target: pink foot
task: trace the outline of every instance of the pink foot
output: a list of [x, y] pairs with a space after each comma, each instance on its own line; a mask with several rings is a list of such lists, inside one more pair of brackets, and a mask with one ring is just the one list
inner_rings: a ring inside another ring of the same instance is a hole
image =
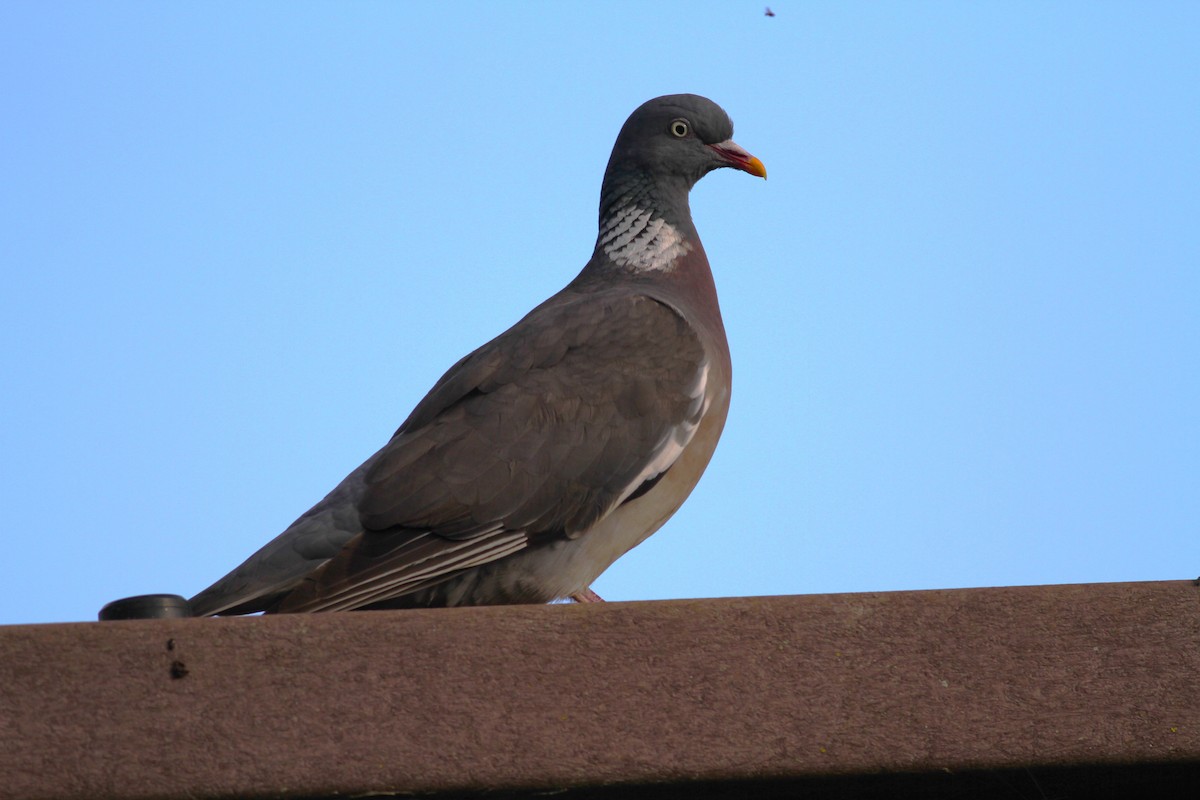
[[577, 603], [596, 603], [605, 602], [600, 596], [593, 591], [589, 587], [577, 593], [570, 595], [570, 599]]

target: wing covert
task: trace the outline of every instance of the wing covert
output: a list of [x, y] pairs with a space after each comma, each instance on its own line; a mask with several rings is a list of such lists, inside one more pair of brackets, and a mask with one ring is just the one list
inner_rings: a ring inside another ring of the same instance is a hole
[[[707, 363], [699, 337], [672, 308], [646, 296], [615, 292], [579, 296], [553, 306], [543, 307], [462, 362], [444, 377], [380, 454], [366, 476], [366, 489], [358, 508], [369, 531], [398, 527], [430, 530], [447, 537], [461, 537], [499, 525], [507, 530], [578, 535], [648, 480], [667, 469], [690, 439], [702, 413]], [[427, 404], [432, 400], [442, 407], [432, 413]]]

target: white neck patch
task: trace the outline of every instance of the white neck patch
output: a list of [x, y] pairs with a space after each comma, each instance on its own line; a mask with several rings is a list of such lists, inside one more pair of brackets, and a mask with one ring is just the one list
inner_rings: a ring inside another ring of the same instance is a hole
[[652, 218], [652, 213], [632, 205], [627, 206], [608, 216], [599, 233], [599, 243], [604, 252], [615, 264], [636, 271], [661, 271], [670, 270], [677, 259], [692, 249], [675, 228], [660, 218]]

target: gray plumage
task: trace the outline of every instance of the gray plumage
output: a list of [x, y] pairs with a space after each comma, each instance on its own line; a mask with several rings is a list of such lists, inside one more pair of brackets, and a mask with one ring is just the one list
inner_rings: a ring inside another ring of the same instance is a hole
[[602, 185], [599, 234], [592, 258], [576, 278], [507, 331], [452, 366], [384, 446], [307, 513], [236, 569], [190, 601], [196, 614], [317, 611], [368, 608], [539, 602], [580, 595], [610, 563], [656, 530], [681, 505], [709, 461], [727, 414], [731, 374], [728, 349], [708, 262], [689, 214], [688, 191], [709, 170], [730, 166], [765, 178], [762, 164], [731, 141], [733, 123], [715, 103], [696, 95], [673, 95], [646, 102], [630, 116], [618, 136]]

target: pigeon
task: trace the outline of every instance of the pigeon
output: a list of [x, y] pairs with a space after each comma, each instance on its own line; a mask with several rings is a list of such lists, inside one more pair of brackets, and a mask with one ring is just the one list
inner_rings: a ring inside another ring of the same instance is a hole
[[659, 529], [687, 498], [710, 461], [728, 414], [731, 388], [730, 355], [709, 263], [691, 218], [688, 192], [707, 172], [727, 166], [765, 179], [763, 163], [732, 141], [732, 120], [717, 104], [696, 94], [652, 98], [634, 111], [620, 130], [602, 181], [597, 242], [590, 260], [572, 281], [503, 333], [457, 362], [440, 378], [385, 445], [293, 524], [224, 577], [189, 600], [196, 616], [537, 603], [599, 600], [589, 586], [614, 561]]

